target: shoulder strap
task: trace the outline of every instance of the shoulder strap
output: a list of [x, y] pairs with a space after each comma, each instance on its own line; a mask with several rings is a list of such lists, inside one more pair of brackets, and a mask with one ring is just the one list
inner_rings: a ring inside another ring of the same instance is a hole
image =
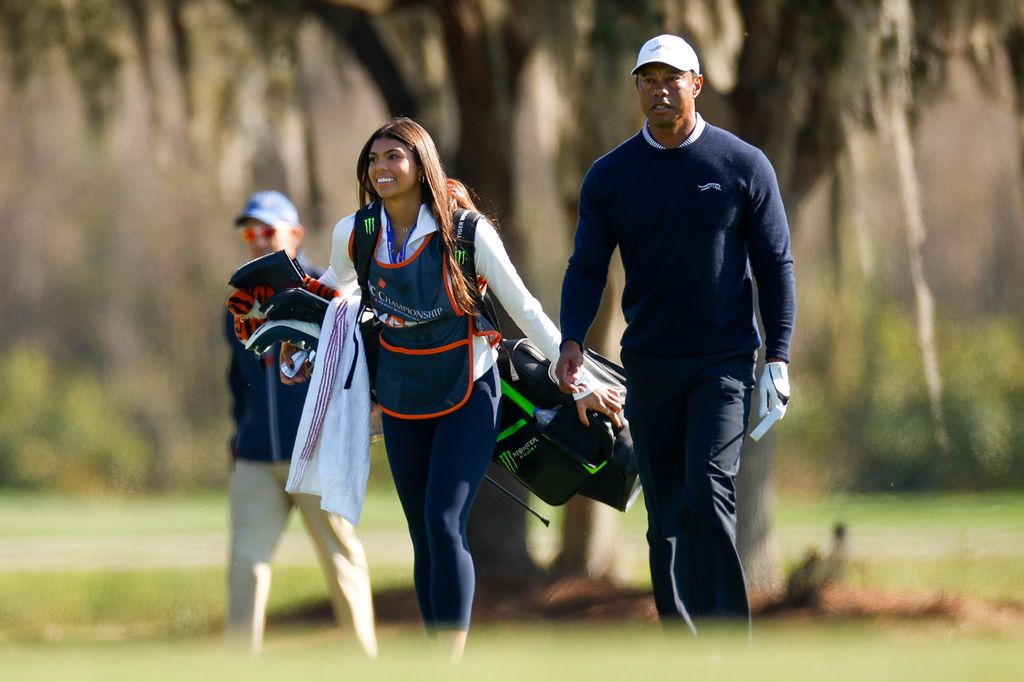
[[493, 325], [495, 329], [499, 329], [498, 317], [493, 304], [489, 296], [480, 294], [477, 285], [477, 274], [475, 266], [475, 234], [479, 221], [485, 217], [481, 213], [464, 209], [458, 209], [453, 216], [454, 229], [458, 247], [456, 258], [466, 279], [471, 285], [470, 291], [484, 317]]
[[362, 293], [362, 299], [364, 306], [369, 302], [368, 281], [370, 262], [377, 243], [380, 227], [380, 209], [376, 202], [372, 202], [356, 211], [353, 232], [352, 256], [358, 283]]
[[477, 275], [475, 265], [475, 234], [478, 222], [483, 217], [480, 213], [459, 208], [453, 215], [453, 226], [458, 247], [455, 255], [456, 261], [460, 264], [463, 274], [471, 285], [471, 291], [476, 294], [476, 281]]

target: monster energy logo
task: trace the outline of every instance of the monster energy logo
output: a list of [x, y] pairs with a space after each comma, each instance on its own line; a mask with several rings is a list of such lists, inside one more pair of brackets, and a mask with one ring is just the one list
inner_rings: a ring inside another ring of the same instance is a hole
[[375, 217], [368, 217], [363, 219], [363, 223], [364, 231], [368, 234], [372, 233], [375, 223]]
[[465, 249], [456, 249], [455, 254], [455, 259], [460, 265], [464, 265], [467, 255]]
[[518, 465], [514, 458], [511, 456], [511, 452], [506, 450], [499, 455], [500, 462], [511, 472], [514, 473], [517, 471]]
[[518, 448], [514, 450], [505, 450], [498, 457], [501, 463], [512, 473], [516, 473], [520, 461], [526, 458], [537, 449], [539, 442], [537, 437], [531, 437], [528, 441]]

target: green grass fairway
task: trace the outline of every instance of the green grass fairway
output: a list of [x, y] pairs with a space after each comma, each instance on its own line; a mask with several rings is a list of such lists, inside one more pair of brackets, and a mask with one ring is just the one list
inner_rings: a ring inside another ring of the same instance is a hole
[[[382, 660], [371, 666], [348, 638], [327, 623], [287, 617], [326, 601], [326, 591], [300, 522], [294, 516], [276, 555], [266, 653], [257, 663], [222, 648], [227, 524], [226, 497], [214, 494], [172, 497], [87, 499], [0, 493], [0, 680], [89, 679], [277, 679], [297, 673], [342, 675], [357, 680], [501, 679], [648, 680], [723, 674], [751, 680], [904, 680], [909, 674], [929, 680], [1018, 680], [1024, 667], [1024, 627], [996, 623], [935, 620], [756, 622], [754, 642], [727, 632], [691, 638], [632, 623], [596, 627], [587, 623], [487, 625], [473, 629], [468, 659], [455, 671], [442, 662], [416, 627], [385, 625], [380, 631]], [[1024, 494], [871, 496], [779, 501], [776, 511], [775, 538], [783, 564], [795, 562], [811, 546], [828, 546], [832, 524], [843, 521], [849, 527], [852, 584], [889, 590], [916, 590], [1024, 604]], [[375, 590], [411, 583], [411, 552], [400, 509], [390, 490], [372, 489], [359, 531], [368, 553]], [[638, 585], [647, 582], [642, 501], [619, 519], [624, 578]], [[533, 525], [530, 543], [543, 557], [557, 541], [558, 531]], [[560, 511], [537, 505], [557, 521]]]
[[828, 546], [830, 528], [837, 522], [845, 523], [849, 532], [851, 567], [847, 580], [853, 584], [875, 587], [938, 590], [950, 595], [972, 597], [1024, 605], [1024, 493], [991, 493], [982, 494], [843, 496], [820, 501], [789, 501], [779, 504], [776, 515], [777, 539], [781, 555], [792, 560], [802, 554], [809, 545]]
[[979, 634], [967, 635], [935, 628], [890, 630], [864, 627], [818, 627], [811, 625], [759, 628], [751, 643], [739, 632], [714, 632], [695, 640], [678, 632], [666, 632], [657, 627], [557, 628], [550, 626], [477, 628], [471, 635], [466, 658], [460, 666], [453, 667], [421, 636], [410, 633], [383, 633], [380, 661], [368, 662], [360, 653], [320, 633], [297, 630], [276, 638], [258, 659], [230, 651], [207, 639], [53, 645], [19, 645], [0, 648], [0, 680], [79, 680], [137, 679], [158, 682], [164, 680], [243, 680], [250, 682], [304, 679], [393, 680], [504, 680], [641, 681], [721, 679], [766, 682], [905, 681], [908, 677], [930, 682], [1017, 681], [1024, 666], [1024, 650], [1018, 641], [1001, 636]]
[[[1015, 493], [834, 496], [818, 500], [781, 498], [776, 503], [774, 514], [774, 539], [783, 567], [795, 563], [811, 548], [829, 549], [834, 525], [842, 522], [847, 528], [851, 566], [847, 578], [852, 584], [869, 587], [938, 590], [945, 593], [1024, 605], [1024, 493]], [[645, 540], [646, 518], [641, 497], [629, 512], [620, 516], [624, 578], [637, 584], [649, 584]], [[553, 553], [557, 541], [560, 510], [538, 503], [536, 508], [554, 520], [550, 529], [531, 519], [533, 539], [545, 555]]]

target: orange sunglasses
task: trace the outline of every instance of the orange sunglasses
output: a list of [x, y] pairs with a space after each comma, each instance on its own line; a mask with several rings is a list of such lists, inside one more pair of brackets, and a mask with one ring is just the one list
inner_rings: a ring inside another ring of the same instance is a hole
[[255, 241], [259, 237], [269, 240], [275, 235], [277, 228], [269, 225], [263, 225], [259, 226], [242, 227], [241, 233], [242, 239], [247, 242]]

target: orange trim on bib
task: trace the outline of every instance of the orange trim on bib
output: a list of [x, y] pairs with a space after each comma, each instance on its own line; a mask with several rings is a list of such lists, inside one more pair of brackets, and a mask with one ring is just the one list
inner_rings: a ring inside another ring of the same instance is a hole
[[460, 402], [450, 408], [440, 412], [421, 415], [410, 415], [393, 411], [381, 405], [379, 406], [381, 411], [391, 416], [405, 420], [423, 420], [441, 417], [452, 413], [464, 406], [468, 401], [472, 393], [474, 382], [471, 382], [466, 394]]
[[478, 330], [476, 327], [475, 319], [472, 323], [472, 332], [475, 337], [481, 337], [488, 338], [488, 341], [492, 347], [497, 347], [503, 338], [499, 330]]
[[[377, 248], [374, 249], [374, 259], [380, 267], [388, 269], [403, 267], [416, 259], [431, 240], [435, 233], [429, 233], [424, 239], [420, 246], [416, 250], [413, 254], [404, 260], [394, 264], [384, 263], [377, 258]], [[378, 247], [379, 245], [380, 235], [378, 235]]]
[[[380, 405], [379, 406], [382, 412], [394, 417], [407, 420], [422, 420], [441, 417], [452, 413], [464, 406], [468, 401], [472, 394], [475, 382], [473, 378], [474, 374], [474, 355], [471, 348], [468, 353], [469, 379], [467, 390], [462, 399], [451, 407], [439, 412], [420, 415], [411, 415], [397, 412]], [[437, 350], [456, 347], [464, 343], [470, 344], [473, 332], [472, 321], [469, 328], [470, 336], [464, 341], [455, 342]], [[393, 349], [397, 352], [404, 352], [389, 344], [387, 344], [381, 336], [380, 343]], [[430, 351], [417, 351], [421, 353]]]
[[380, 340], [380, 344], [387, 349], [400, 354], [415, 355], [425, 355], [436, 354], [453, 349], [459, 346], [469, 344], [470, 338], [463, 339], [440, 347], [434, 347], [426, 349], [408, 349], [395, 346], [386, 342], [382, 337]]

